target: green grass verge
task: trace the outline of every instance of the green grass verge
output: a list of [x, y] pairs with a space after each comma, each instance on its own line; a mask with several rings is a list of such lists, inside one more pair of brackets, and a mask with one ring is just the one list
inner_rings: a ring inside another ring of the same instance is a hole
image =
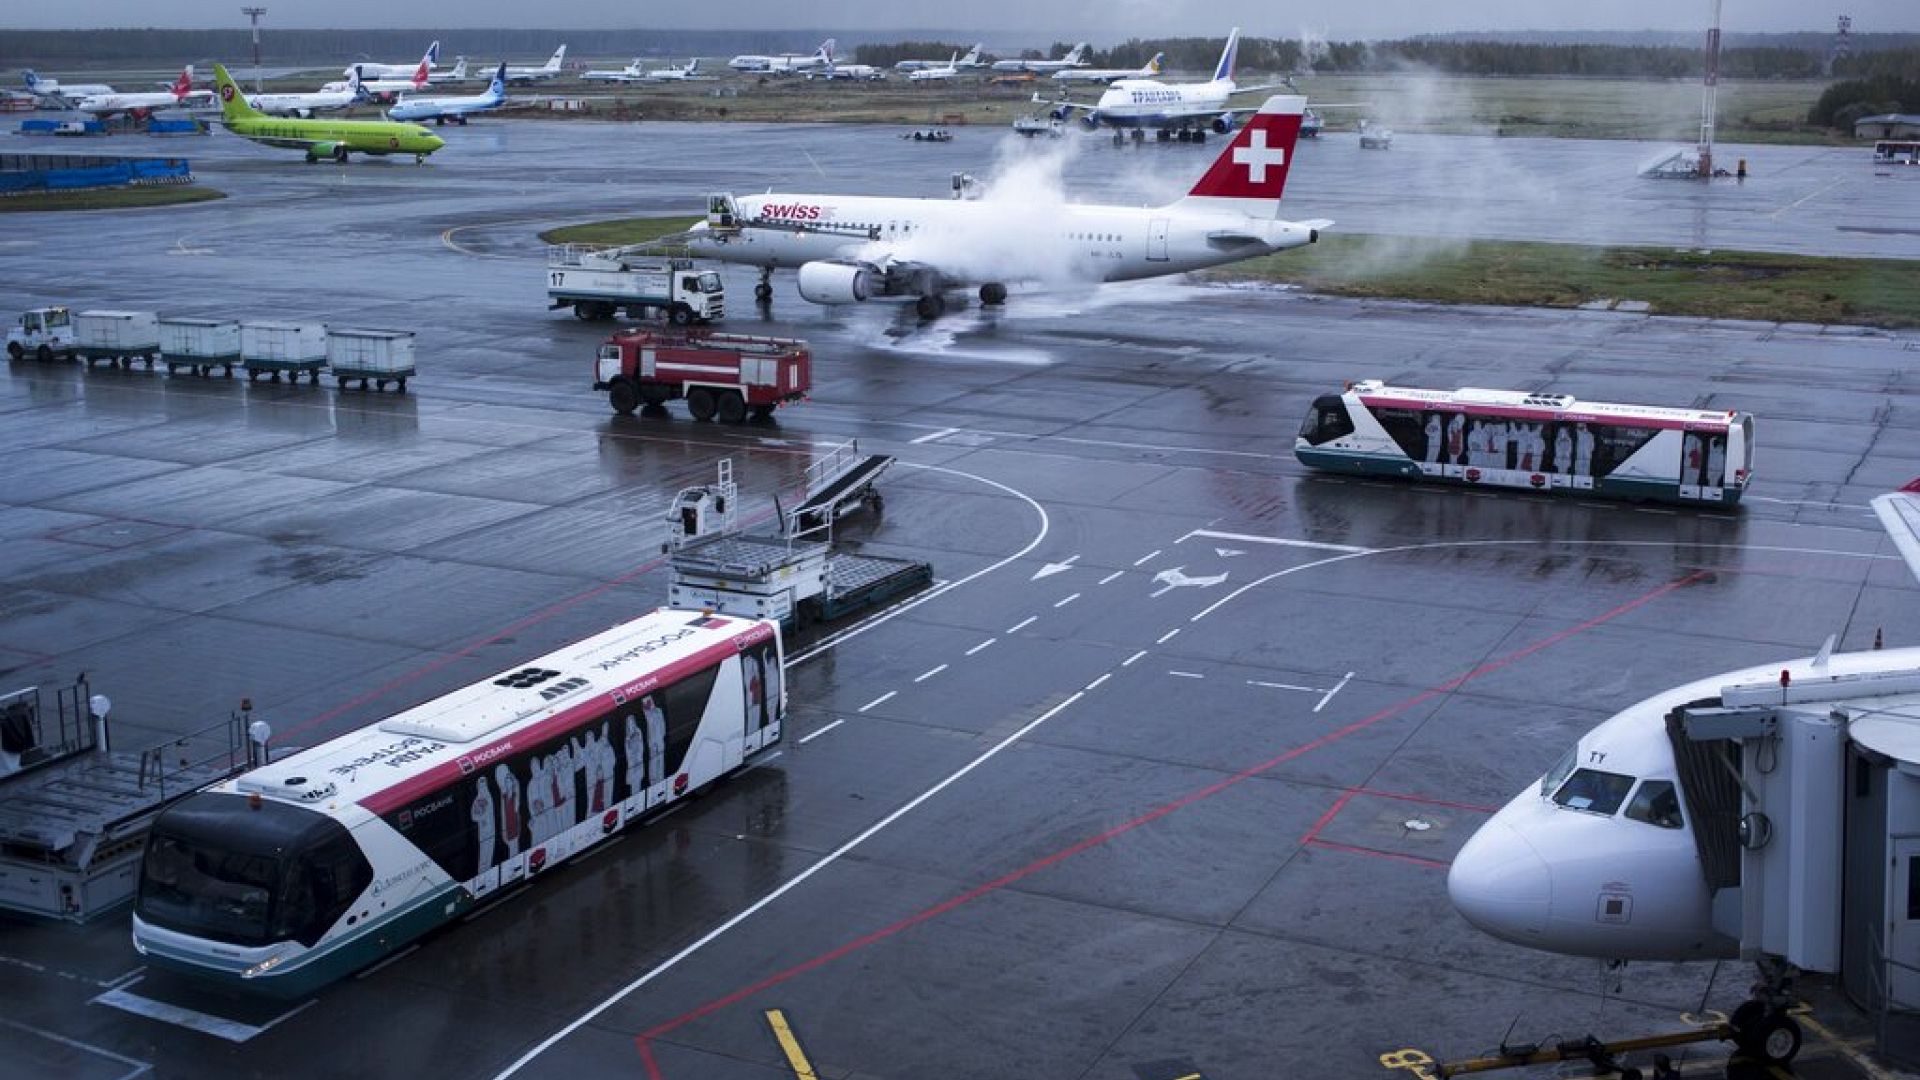
[[1864, 324], [1885, 327], [1920, 327], [1920, 261], [1834, 258], [1724, 251], [1705, 254], [1651, 247], [1614, 248], [1508, 241], [1451, 241], [1416, 237], [1343, 234], [1326, 233], [1316, 245], [1225, 267], [1205, 275], [1213, 280], [1256, 280], [1291, 283], [1321, 294], [1475, 304], [1570, 307], [1602, 299], [1646, 301], [1652, 313], [1799, 322]]
[[685, 231], [696, 222], [704, 219], [700, 217], [670, 217], [666, 218], [628, 218], [578, 224], [548, 230], [539, 234], [542, 241], [551, 244], [579, 244], [613, 246], [638, 244]]
[[195, 184], [78, 190], [29, 194], [0, 198], [0, 212], [55, 211], [113, 209], [187, 204], [225, 198], [224, 192]]

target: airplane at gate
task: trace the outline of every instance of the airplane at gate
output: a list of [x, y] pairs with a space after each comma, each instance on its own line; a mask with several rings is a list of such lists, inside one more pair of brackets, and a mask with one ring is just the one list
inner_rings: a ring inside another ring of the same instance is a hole
[[419, 163], [444, 145], [444, 141], [420, 125], [383, 120], [307, 119], [272, 117], [251, 107], [222, 64], [215, 64], [216, 91], [222, 106], [223, 124], [231, 133], [268, 146], [304, 150], [308, 164], [329, 157], [344, 164], [350, 152], [378, 155], [413, 154]]
[[[1233, 77], [1240, 31], [1236, 26], [1230, 34], [1211, 80], [1204, 83], [1167, 83], [1152, 79], [1123, 79], [1112, 83], [1094, 105], [1063, 100], [1053, 102], [1055, 118], [1063, 120], [1076, 111], [1084, 114], [1082, 120], [1089, 128], [1114, 127], [1116, 143], [1122, 139], [1121, 129], [1180, 132], [1180, 138], [1204, 140], [1207, 131], [1225, 135], [1232, 130], [1238, 115], [1252, 110], [1228, 105], [1233, 95], [1276, 90], [1278, 85], [1238, 88]], [[1034, 102], [1047, 105], [1037, 94]]]
[[1004, 303], [1009, 283], [1049, 285], [1129, 280], [1189, 272], [1313, 243], [1330, 221], [1286, 221], [1277, 216], [1306, 98], [1276, 95], [1268, 100], [1183, 198], [1161, 207], [1037, 203], [989, 198], [976, 200], [777, 194], [712, 197], [708, 219], [690, 230], [687, 245], [703, 256], [763, 268], [759, 299], [771, 298], [770, 275], [775, 268], [797, 268], [801, 296], [819, 304], [853, 303], [879, 297], [916, 298], [921, 316], [931, 318], [944, 311], [946, 292], [976, 287], [983, 304]]
[[[1684, 961], [1740, 957], [1743, 906], [1723, 903], [1760, 884], [1741, 881], [1740, 849], [1765, 847], [1768, 839], [1736, 839], [1753, 826], [1738, 808], [1764, 778], [1732, 774], [1731, 806], [1702, 818], [1702, 805], [1712, 806], [1706, 780], [1686, 781], [1668, 721], [1680, 708], [1735, 708], [1747, 702], [1801, 703], [1818, 714], [1920, 725], [1920, 647], [1833, 654], [1830, 641], [1816, 656], [1728, 672], [1667, 690], [1619, 712], [1586, 733], [1543, 777], [1516, 795], [1478, 829], [1451, 862], [1446, 885], [1454, 908], [1472, 925], [1497, 938], [1535, 950], [1609, 960]], [[1731, 1019], [1743, 1045], [1773, 1061], [1789, 1056], [1800, 1047], [1798, 1029], [1784, 1012], [1780, 962], [1762, 962], [1763, 987]], [[1909, 569], [1920, 579], [1920, 486], [1920, 480], [1871, 501]], [[1714, 835], [1732, 852], [1732, 878], [1710, 881]], [[1702, 768], [1727, 785], [1720, 761]]]

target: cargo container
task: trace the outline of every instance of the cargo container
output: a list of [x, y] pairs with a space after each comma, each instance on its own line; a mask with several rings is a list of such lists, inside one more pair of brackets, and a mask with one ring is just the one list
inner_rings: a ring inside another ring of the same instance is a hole
[[231, 378], [233, 367], [241, 362], [240, 330], [238, 321], [179, 317], [163, 317], [158, 324], [161, 363], [165, 363], [170, 375], [183, 366], [205, 377], [216, 367], [221, 368], [224, 375]]
[[76, 313], [73, 318], [74, 336], [77, 353], [91, 365], [97, 359], [129, 369], [134, 361], [142, 362], [150, 369], [159, 351], [158, 316], [152, 312], [108, 310], [90, 310]]
[[242, 365], [252, 380], [265, 373], [277, 382], [285, 371], [290, 381], [296, 381], [303, 372], [316, 385], [327, 362], [327, 334], [324, 324], [256, 321], [245, 321], [240, 324], [240, 333]]
[[327, 360], [338, 386], [344, 389], [350, 381], [357, 380], [361, 389], [376, 388], [384, 391], [389, 382], [395, 383], [400, 392], [405, 393], [407, 378], [414, 374], [414, 333], [410, 331], [329, 328], [327, 339]]

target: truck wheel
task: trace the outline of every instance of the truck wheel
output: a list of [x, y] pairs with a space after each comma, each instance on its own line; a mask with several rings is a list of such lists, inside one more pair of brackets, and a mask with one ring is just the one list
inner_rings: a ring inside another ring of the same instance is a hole
[[725, 391], [720, 394], [717, 406], [718, 416], [721, 422], [731, 425], [736, 425], [744, 422], [747, 412], [746, 404], [739, 391]]
[[713, 391], [705, 387], [695, 387], [687, 391], [686, 398], [689, 412], [696, 421], [708, 421], [714, 417], [717, 405]]
[[639, 405], [639, 393], [633, 383], [623, 379], [613, 383], [609, 389], [609, 401], [614, 411], [621, 415], [631, 415]]
[[8, 353], [13, 360], [18, 361], [24, 358], [25, 352], [23, 345], [19, 342], [9, 342], [7, 346]]
[[45, 344], [41, 344], [36, 350], [35, 355], [37, 360], [42, 363], [48, 363], [52, 361], [53, 357], [53, 352], [49, 345]]
[[639, 395], [644, 404], [651, 407], [664, 405], [671, 397], [670, 390], [666, 386], [655, 383], [646, 383], [639, 387]]
[[773, 423], [775, 409], [774, 405], [755, 405], [752, 410], [752, 420], [756, 423]]
[[576, 301], [573, 305], [573, 312], [576, 318], [581, 321], [590, 321], [597, 316], [593, 305], [586, 301]]
[[690, 325], [694, 320], [694, 315], [690, 308], [683, 304], [675, 304], [669, 309], [668, 318], [673, 325], [680, 326]]

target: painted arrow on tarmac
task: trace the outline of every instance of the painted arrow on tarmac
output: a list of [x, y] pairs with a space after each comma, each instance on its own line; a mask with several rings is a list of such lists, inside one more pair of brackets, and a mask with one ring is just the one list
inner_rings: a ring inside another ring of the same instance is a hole
[[1033, 574], [1031, 580], [1039, 580], [1071, 569], [1073, 564], [1080, 557], [1076, 553], [1059, 563], [1048, 563]]
[[1225, 572], [1213, 576], [1199, 577], [1189, 576], [1183, 573], [1183, 567], [1176, 567], [1157, 573], [1152, 580], [1164, 586], [1150, 595], [1156, 597], [1176, 588], [1190, 586], [1207, 587], [1221, 584], [1228, 579], [1229, 574]]

